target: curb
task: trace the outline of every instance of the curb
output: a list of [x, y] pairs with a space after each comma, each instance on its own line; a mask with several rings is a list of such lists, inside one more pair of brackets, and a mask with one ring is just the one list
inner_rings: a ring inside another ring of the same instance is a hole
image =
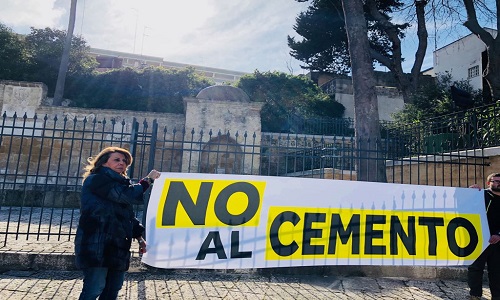
[[394, 277], [418, 279], [431, 279], [454, 280], [467, 280], [467, 267], [461, 266], [425, 267], [427, 266], [371, 266], [373, 265], [349, 266], [343, 265], [341, 266], [302, 267], [284, 268], [274, 268], [258, 269], [259, 274], [273, 274], [302, 275], [307, 275], [340, 276], [381, 277]]
[[16, 251], [0, 251], [0, 270], [76, 270], [74, 254], [72, 255], [61, 253], [40, 253]]
[[[467, 267], [463, 266], [452, 267], [448, 266], [444, 267], [408, 266], [347, 266], [315, 266], [255, 269], [239, 270], [238, 273], [255, 273], [265, 276], [270, 276], [278, 274], [283, 275], [291, 275], [295, 276], [302, 275], [345, 276], [380, 277], [397, 277], [419, 279], [466, 280], [467, 276]], [[76, 270], [74, 254], [60, 253], [39, 253], [15, 251], [0, 251], [0, 270], [47, 270], [70, 271]], [[131, 258], [130, 272], [171, 272], [179, 269], [159, 269], [142, 264], [140, 257], [135, 256]], [[182, 269], [189, 272], [193, 271], [200, 272], [217, 272], [228, 273], [232, 271], [228, 270], [204, 270]]]

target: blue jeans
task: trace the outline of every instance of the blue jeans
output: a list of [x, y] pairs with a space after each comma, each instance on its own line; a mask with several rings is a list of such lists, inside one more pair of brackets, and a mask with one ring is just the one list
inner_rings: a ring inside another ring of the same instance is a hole
[[98, 296], [100, 300], [114, 300], [116, 299], [124, 281], [125, 272], [113, 270], [106, 268], [89, 268], [83, 270], [84, 278], [84, 282], [82, 291], [78, 300], [95, 300]]

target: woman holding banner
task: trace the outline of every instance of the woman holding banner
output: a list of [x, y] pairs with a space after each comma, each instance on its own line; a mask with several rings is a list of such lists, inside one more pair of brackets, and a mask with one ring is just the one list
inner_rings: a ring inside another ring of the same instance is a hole
[[125, 149], [117, 147], [107, 147], [94, 157], [90, 157], [83, 176], [83, 183], [81, 197], [80, 217], [75, 240], [76, 266], [83, 270], [84, 278], [83, 288], [79, 299], [116, 299], [123, 284], [125, 272], [129, 269], [130, 251], [132, 239], [138, 239], [141, 253], [146, 252], [146, 243], [142, 237], [144, 228], [135, 217], [132, 207], [133, 204], [143, 204], [143, 194], [160, 174], [157, 170], [153, 170], [137, 184], [132, 184], [127, 176], [127, 170], [133, 160], [130, 152]]

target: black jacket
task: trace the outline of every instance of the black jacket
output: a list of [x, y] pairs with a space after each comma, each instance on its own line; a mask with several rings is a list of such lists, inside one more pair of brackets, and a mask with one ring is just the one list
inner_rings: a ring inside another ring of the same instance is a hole
[[106, 167], [101, 167], [98, 172], [90, 175], [86, 178], [82, 186], [81, 199], [80, 217], [75, 240], [76, 267], [83, 269], [91, 267], [106, 267], [114, 270], [126, 271], [129, 267], [131, 239], [143, 235], [144, 228], [134, 216], [132, 204], [143, 204], [143, 194], [144, 190], [142, 184], [131, 184], [129, 179]]
[[500, 196], [495, 195], [489, 190], [485, 190], [485, 206], [487, 210], [487, 215], [488, 223], [491, 235], [500, 235]]

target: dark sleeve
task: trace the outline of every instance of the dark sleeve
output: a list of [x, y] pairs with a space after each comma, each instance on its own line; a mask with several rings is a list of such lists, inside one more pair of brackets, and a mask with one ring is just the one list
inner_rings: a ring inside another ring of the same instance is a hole
[[144, 178], [140, 180], [139, 183], [143, 188], [144, 193], [150, 186], [151, 182], [151, 181], [146, 180], [146, 178]]
[[485, 189], [485, 205], [488, 223], [489, 229], [491, 235], [500, 235], [500, 218], [498, 218], [500, 211], [500, 197], [496, 196], [489, 191]]
[[99, 174], [97, 174], [90, 179], [89, 188], [91, 192], [95, 194], [101, 198], [118, 203], [129, 204], [143, 204], [143, 186], [140, 184], [124, 184], [114, 180], [107, 176]]
[[132, 222], [133, 226], [132, 235], [133, 238], [138, 238], [144, 235], [145, 228], [140, 222], [137, 218], [133, 217]]

